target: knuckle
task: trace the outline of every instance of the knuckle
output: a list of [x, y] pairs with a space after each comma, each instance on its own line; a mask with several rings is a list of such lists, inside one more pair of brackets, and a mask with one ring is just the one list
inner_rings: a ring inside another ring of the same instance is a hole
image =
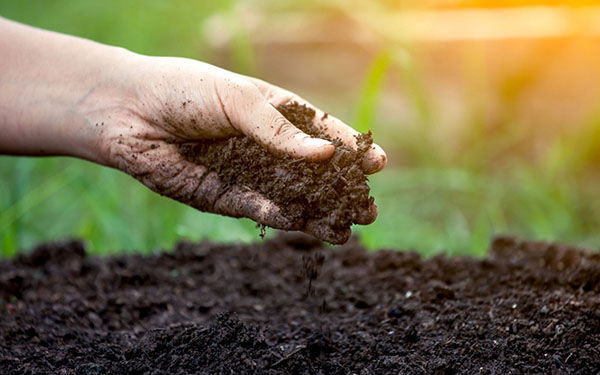
[[194, 190], [190, 204], [196, 209], [207, 212], [214, 212], [216, 211], [215, 207], [221, 193], [221, 185], [215, 172], [205, 172], [203, 176], [198, 181], [198, 183]]
[[286, 90], [280, 89], [280, 92], [270, 94], [269, 97], [270, 103], [276, 107], [277, 107], [285, 105], [291, 102], [296, 100], [295, 96], [290, 92]]
[[274, 125], [274, 135], [283, 138], [289, 138], [301, 133], [301, 131], [284, 118], [275, 118], [273, 123]]
[[162, 162], [150, 169], [151, 172], [138, 176], [138, 179], [151, 189], [159, 194], [170, 197], [179, 201], [186, 203], [188, 195], [186, 191], [186, 185], [188, 173], [184, 165], [172, 165], [167, 168]]
[[247, 81], [241, 80], [234, 80], [236, 81], [231, 81], [230, 85], [230, 89], [234, 90], [234, 92], [238, 93], [244, 97], [255, 96], [257, 97], [261, 95], [259, 89], [253, 84]]
[[280, 208], [265, 198], [260, 194], [254, 191], [243, 191], [239, 188], [235, 187], [219, 198], [214, 205], [215, 212], [232, 217], [247, 217], [261, 224], [270, 226], [274, 228], [285, 229], [289, 229], [293, 227], [293, 223], [281, 215]]

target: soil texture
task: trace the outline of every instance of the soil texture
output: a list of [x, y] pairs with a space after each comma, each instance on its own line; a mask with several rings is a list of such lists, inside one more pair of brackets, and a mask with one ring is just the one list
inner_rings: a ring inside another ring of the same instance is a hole
[[493, 242], [487, 259], [437, 256], [425, 260], [415, 253], [385, 250], [369, 253], [354, 239], [339, 248], [326, 247], [310, 237], [291, 233], [252, 245], [181, 242], [173, 251], [146, 256], [133, 255], [99, 258], [86, 256], [83, 244], [77, 241], [39, 245], [31, 254], [0, 262], [0, 374], [330, 374], [507, 374], [532, 373], [597, 374], [600, 370], [600, 254], [554, 244], [525, 242], [500, 237]]
[[[339, 139], [333, 139], [313, 123], [316, 111], [293, 101], [277, 108], [289, 121], [309, 135], [331, 141], [337, 147], [334, 155], [328, 160], [321, 162], [312, 162], [283, 155], [275, 155], [247, 136], [233, 137], [222, 140], [212, 140], [180, 146], [180, 152], [189, 160], [205, 166], [218, 175], [224, 190], [234, 186], [242, 186], [258, 192], [275, 203], [283, 210], [283, 215], [296, 225], [291, 229], [303, 229], [309, 220], [318, 220], [321, 225], [327, 226], [337, 233], [347, 233], [352, 224], [360, 222], [359, 218], [369, 211], [374, 199], [369, 196], [370, 189], [367, 183], [367, 178], [361, 168], [362, 158], [373, 142], [370, 132], [357, 137], [358, 150], [343, 145]], [[343, 241], [347, 240], [348, 235], [342, 235]]]

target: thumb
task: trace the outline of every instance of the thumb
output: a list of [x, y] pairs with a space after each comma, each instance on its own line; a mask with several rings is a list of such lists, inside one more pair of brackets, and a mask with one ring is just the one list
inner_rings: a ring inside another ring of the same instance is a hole
[[303, 132], [286, 119], [279, 111], [265, 99], [261, 97], [236, 116], [237, 128], [245, 134], [267, 148], [272, 152], [289, 155], [298, 158], [304, 158], [309, 161], [318, 161], [325, 160], [333, 155], [335, 148], [332, 143], [326, 140], [318, 138], [314, 138]]

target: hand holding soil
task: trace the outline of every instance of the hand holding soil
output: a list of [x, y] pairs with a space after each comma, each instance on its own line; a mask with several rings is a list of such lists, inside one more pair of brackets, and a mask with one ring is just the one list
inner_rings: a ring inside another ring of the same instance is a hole
[[[144, 68], [133, 76], [132, 113], [118, 119], [104, 134], [108, 164], [127, 172], [155, 191], [201, 210], [234, 217], [247, 217], [263, 225], [286, 230], [302, 230], [334, 244], [347, 241], [352, 223], [368, 224], [374, 221], [377, 211], [369, 196], [364, 173], [376, 172], [385, 166], [385, 155], [379, 146], [357, 144], [358, 133], [337, 119], [316, 110], [296, 95], [261, 81], [244, 77], [194, 60], [137, 56], [135, 66]], [[351, 153], [360, 152], [361, 160], [350, 160], [348, 165], [339, 165], [332, 176], [325, 177], [325, 163], [336, 151], [334, 145]], [[348, 199], [342, 199], [344, 186], [349, 185], [348, 167], [350, 163], [358, 164], [354, 171], [366, 189], [365, 194]], [[316, 206], [308, 194], [328, 195], [319, 188], [333, 183], [338, 176], [346, 180], [336, 193]], [[343, 223], [327, 214], [344, 204]], [[361, 208], [359, 212], [349, 212], [350, 205]], [[298, 190], [294, 196], [288, 196], [290, 189]], [[297, 173], [305, 167], [311, 170], [305, 173]]]
[[[195, 60], [164, 57], [150, 57], [80, 39], [35, 29], [0, 19], [2, 49], [9, 52], [1, 64], [4, 76], [0, 105], [6, 118], [1, 124], [6, 135], [0, 142], [0, 152], [35, 155], [73, 155], [123, 170], [156, 192], [204, 211], [235, 217], [248, 217], [263, 225], [289, 230], [302, 230], [331, 243], [343, 243], [349, 238], [351, 224], [369, 224], [375, 220], [376, 212], [364, 175], [382, 170], [387, 160], [383, 150], [339, 120], [313, 107], [297, 95], [259, 80], [229, 72]], [[294, 118], [302, 124], [293, 124], [288, 119]], [[287, 119], [277, 108], [288, 112]], [[199, 149], [211, 154], [200, 154]]]

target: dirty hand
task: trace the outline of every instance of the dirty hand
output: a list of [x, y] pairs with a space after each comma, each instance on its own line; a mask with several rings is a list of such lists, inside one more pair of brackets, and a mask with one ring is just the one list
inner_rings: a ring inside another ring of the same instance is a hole
[[[325, 160], [333, 154], [334, 146], [326, 141], [309, 137], [286, 120], [274, 107], [292, 101], [309, 104], [294, 94], [259, 80], [239, 75], [190, 59], [144, 56], [81, 39], [35, 29], [0, 18], [0, 47], [6, 52], [1, 60], [0, 123], [4, 136], [0, 140], [0, 153], [39, 155], [72, 155], [117, 168], [131, 175], [155, 191], [201, 210], [236, 217], [248, 217], [262, 224], [281, 229], [303, 230], [329, 242], [339, 242], [331, 230], [310, 222], [302, 229], [281, 215], [279, 207], [253, 191], [244, 191], [234, 186], [219, 196], [220, 181], [206, 166], [194, 164], [184, 159], [178, 151], [178, 143], [246, 134], [273, 152], [314, 161]], [[322, 123], [332, 137], [337, 137], [350, 146], [355, 146], [357, 132], [340, 121], [318, 110], [314, 120]], [[366, 173], [375, 173], [384, 167], [387, 158], [380, 147], [374, 146], [364, 155], [363, 168]], [[373, 206], [360, 220], [360, 224], [368, 224], [375, 219], [377, 209]]]
[[[206, 167], [189, 162], [178, 152], [178, 143], [204, 139], [228, 137], [241, 134], [249, 136], [273, 152], [314, 161], [324, 160], [332, 156], [335, 148], [330, 142], [310, 137], [291, 124], [274, 108], [291, 101], [309, 104], [294, 94], [259, 80], [242, 76], [196, 61], [187, 59], [150, 57], [135, 55], [128, 80], [131, 86], [126, 106], [122, 112], [107, 112], [93, 117], [90, 122], [104, 124], [105, 129], [102, 133], [106, 150], [107, 163], [130, 174], [155, 191], [201, 210], [236, 217], [248, 217], [259, 223], [276, 228], [303, 230], [329, 242], [339, 242], [345, 239], [335, 239], [341, 235], [315, 222], [309, 222], [301, 229], [281, 215], [280, 208], [256, 192], [233, 187], [218, 197], [220, 183], [218, 177]], [[338, 137], [351, 146], [356, 146], [356, 131], [332, 116], [325, 116], [317, 109], [315, 121], [320, 122], [333, 138]], [[386, 157], [380, 146], [373, 146], [362, 161], [365, 173], [374, 173], [384, 168]], [[373, 206], [357, 224], [370, 224], [375, 218], [377, 209]]]

